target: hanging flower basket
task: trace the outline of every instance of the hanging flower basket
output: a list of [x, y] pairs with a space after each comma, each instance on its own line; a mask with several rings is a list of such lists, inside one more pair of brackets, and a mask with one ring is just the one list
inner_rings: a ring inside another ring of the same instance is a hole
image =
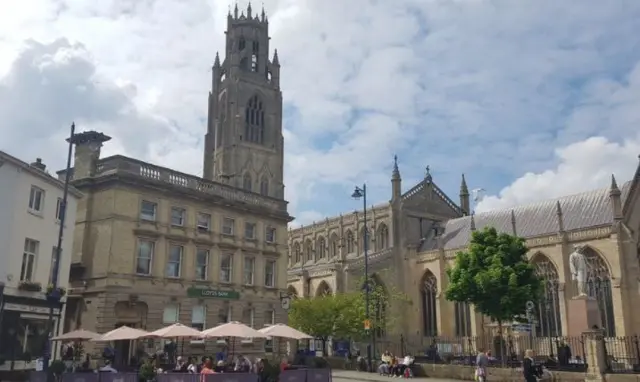
[[23, 291], [32, 292], [41, 292], [42, 290], [42, 285], [39, 283], [26, 280], [25, 281], [21, 281], [18, 286], [18, 289]]
[[[53, 285], [49, 285], [46, 290], [46, 294], [49, 295], [54, 295], [54, 294], [60, 297], [64, 297], [66, 294], [66, 289], [62, 287], [54, 287]], [[56, 292], [58, 293], [53, 293]]]

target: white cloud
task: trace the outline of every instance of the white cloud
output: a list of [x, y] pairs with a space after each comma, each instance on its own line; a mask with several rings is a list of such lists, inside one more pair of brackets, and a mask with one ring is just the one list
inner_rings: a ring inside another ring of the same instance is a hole
[[560, 132], [564, 141], [571, 141], [582, 136], [586, 132], [609, 132], [609, 137], [597, 136], [575, 142], [559, 148], [555, 152], [557, 165], [550, 169], [540, 172], [528, 172], [503, 189], [496, 195], [485, 197], [476, 207], [477, 213], [493, 209], [510, 207], [520, 204], [576, 193], [587, 190], [607, 187], [610, 183], [611, 174], [615, 174], [620, 185], [633, 176], [638, 165], [638, 156], [640, 152], [640, 109], [640, 62], [631, 71], [628, 76], [619, 82], [609, 80], [595, 81], [587, 88], [578, 107], [568, 116], [566, 128]]
[[[578, 142], [597, 151], [587, 158], [604, 173], [627, 171], [611, 167], [596, 145], [620, 145], [615, 155], [631, 153], [637, 138], [640, 68], [639, 36], [632, 32], [640, 29], [640, 2], [629, 0], [619, 2], [528, 0], [517, 1], [472, 1], [266, 0], [272, 34], [271, 48], [278, 48], [282, 67], [282, 87], [288, 113], [286, 125], [286, 189], [292, 212], [303, 222], [354, 208], [348, 199], [332, 193], [367, 179], [373, 203], [388, 198], [388, 180], [392, 155], [399, 154], [403, 179], [421, 178], [425, 165], [430, 164], [437, 182], [446, 190], [456, 190], [460, 172], [466, 172], [469, 180], [494, 193], [525, 172], [535, 174], [526, 179], [548, 179], [547, 169], [553, 169], [556, 179], [533, 197], [515, 185], [498, 200], [487, 197], [481, 208], [498, 207], [601, 184], [562, 182], [567, 167], [589, 179], [593, 170], [580, 165], [569, 147]], [[64, 162], [64, 137], [72, 119], [82, 128], [96, 127], [117, 138], [105, 147], [105, 153], [123, 153], [191, 173], [200, 174], [211, 64], [217, 50], [222, 52], [228, 3], [215, 0], [82, 1], [78, 0], [33, 0], [8, 4], [0, 15], [0, 149], [21, 148], [17, 154], [27, 160], [40, 155], [56, 167]], [[636, 152], [624, 162], [635, 167]], [[607, 139], [586, 141], [595, 135]]]
[[632, 177], [638, 165], [637, 157], [640, 152], [640, 139], [630, 139], [622, 143], [612, 142], [603, 137], [593, 137], [586, 140], [575, 143], [559, 149], [556, 153], [559, 163], [557, 167], [540, 173], [527, 173], [500, 191], [498, 196], [487, 196], [476, 206], [476, 212], [483, 212], [494, 209], [500, 209], [581, 192], [587, 190], [608, 187], [613, 173], [620, 184]]

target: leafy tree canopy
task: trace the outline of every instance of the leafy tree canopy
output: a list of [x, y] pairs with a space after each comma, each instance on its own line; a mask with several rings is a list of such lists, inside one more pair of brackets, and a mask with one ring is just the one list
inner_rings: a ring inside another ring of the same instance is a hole
[[[366, 293], [364, 277], [355, 285], [363, 285], [362, 289], [354, 292], [308, 298], [297, 299], [292, 302], [289, 313], [289, 325], [317, 338], [327, 339], [327, 337], [361, 339], [365, 338], [368, 334], [364, 329], [364, 324], [366, 317]], [[394, 322], [395, 316], [391, 314], [390, 302], [407, 300], [405, 296], [391, 289], [386, 289], [381, 285], [370, 280], [369, 287], [369, 301], [371, 330], [384, 330]]]
[[481, 231], [474, 231], [468, 249], [457, 253], [455, 262], [453, 267], [447, 270], [449, 282], [445, 295], [448, 300], [474, 304], [476, 309], [499, 323], [514, 320], [526, 313], [526, 301], [538, 301], [542, 288], [541, 281], [535, 273], [534, 266], [526, 259], [527, 250], [524, 239], [504, 233], [498, 233], [496, 229], [487, 227]]

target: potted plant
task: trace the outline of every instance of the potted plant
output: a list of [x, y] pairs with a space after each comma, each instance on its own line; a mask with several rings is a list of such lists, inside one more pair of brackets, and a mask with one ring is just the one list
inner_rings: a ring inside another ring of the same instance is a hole
[[66, 367], [64, 362], [60, 360], [53, 360], [49, 366], [49, 371], [53, 376], [55, 381], [57, 381], [61, 380], [62, 376], [62, 374], [66, 371]]
[[47, 287], [46, 292], [47, 295], [54, 295], [56, 291], [58, 293], [56, 294], [60, 297], [64, 297], [66, 294], [66, 289], [63, 287], [55, 287], [51, 284], [50, 283]]
[[152, 361], [149, 360], [142, 365], [139, 370], [139, 381], [142, 382], [148, 382], [155, 381], [156, 376], [157, 376], [155, 368], [152, 362]]
[[18, 288], [19, 290], [31, 292], [41, 292], [42, 290], [42, 286], [40, 283], [31, 281], [29, 280], [24, 280], [19, 283]]

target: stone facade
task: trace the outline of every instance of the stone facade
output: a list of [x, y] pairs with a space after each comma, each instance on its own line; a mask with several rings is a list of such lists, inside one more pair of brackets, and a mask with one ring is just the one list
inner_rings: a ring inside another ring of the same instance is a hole
[[[581, 312], [570, 312], [568, 302], [576, 295], [569, 269], [568, 258], [575, 244], [587, 245], [589, 294], [599, 302], [601, 325], [607, 336], [624, 336], [640, 332], [638, 284], [640, 274], [638, 240], [640, 229], [640, 169], [631, 180], [620, 187], [613, 177], [610, 187], [524, 206], [478, 214], [470, 214], [470, 195], [463, 175], [459, 204], [453, 203], [436, 184], [428, 172], [423, 181], [406, 192], [401, 192], [400, 174], [396, 162], [391, 182], [391, 202], [366, 209], [371, 240], [369, 253], [370, 273], [378, 283], [393, 287], [408, 296], [409, 303], [398, 303], [391, 308], [396, 323], [378, 343], [397, 342], [402, 334], [404, 345], [424, 350], [434, 336], [465, 337], [490, 335], [495, 324], [475, 312], [472, 307], [447, 301], [442, 292], [447, 286], [446, 268], [453, 264], [457, 252], [466, 248], [472, 231], [487, 226], [494, 226], [500, 231], [518, 235], [526, 239], [530, 258], [545, 281], [545, 297], [534, 312], [536, 323], [535, 336], [566, 336], [568, 317]], [[289, 293], [298, 295], [311, 296], [328, 291], [333, 293], [357, 290], [360, 286], [353, 283], [363, 276], [363, 211], [356, 211], [289, 231]]]
[[[281, 297], [286, 289], [286, 247], [287, 223], [291, 221], [282, 192], [282, 164], [281, 97], [277, 85], [266, 79], [262, 65], [260, 78], [252, 71], [238, 70], [237, 53], [241, 28], [245, 33], [247, 47], [252, 45], [251, 37], [262, 43], [267, 40], [267, 20], [230, 15], [227, 36], [227, 58], [222, 65], [216, 57], [212, 94], [210, 101], [208, 143], [211, 134], [220, 137], [214, 146], [206, 146], [204, 179], [122, 156], [100, 158], [100, 142], [83, 142], [77, 146], [72, 183], [87, 196], [78, 204], [77, 226], [75, 232], [67, 329], [83, 328], [104, 333], [122, 324], [153, 331], [176, 321], [199, 328], [209, 328], [228, 321], [240, 321], [258, 328], [288, 319], [281, 305]], [[241, 143], [240, 121], [231, 124], [211, 100], [223, 92], [232, 95], [233, 115], [243, 115], [255, 97], [242, 98], [249, 87], [262, 97], [254, 107], [265, 113], [257, 124], [254, 114], [247, 122], [249, 129], [256, 129], [256, 141]], [[247, 339], [238, 343], [245, 353], [265, 351], [262, 342]], [[188, 353], [197, 354], [207, 351], [202, 341], [186, 341], [193, 347]], [[226, 171], [237, 172], [244, 184]], [[226, 173], [213, 169], [220, 162]], [[260, 52], [265, 53], [266, 45], [262, 45]]]

